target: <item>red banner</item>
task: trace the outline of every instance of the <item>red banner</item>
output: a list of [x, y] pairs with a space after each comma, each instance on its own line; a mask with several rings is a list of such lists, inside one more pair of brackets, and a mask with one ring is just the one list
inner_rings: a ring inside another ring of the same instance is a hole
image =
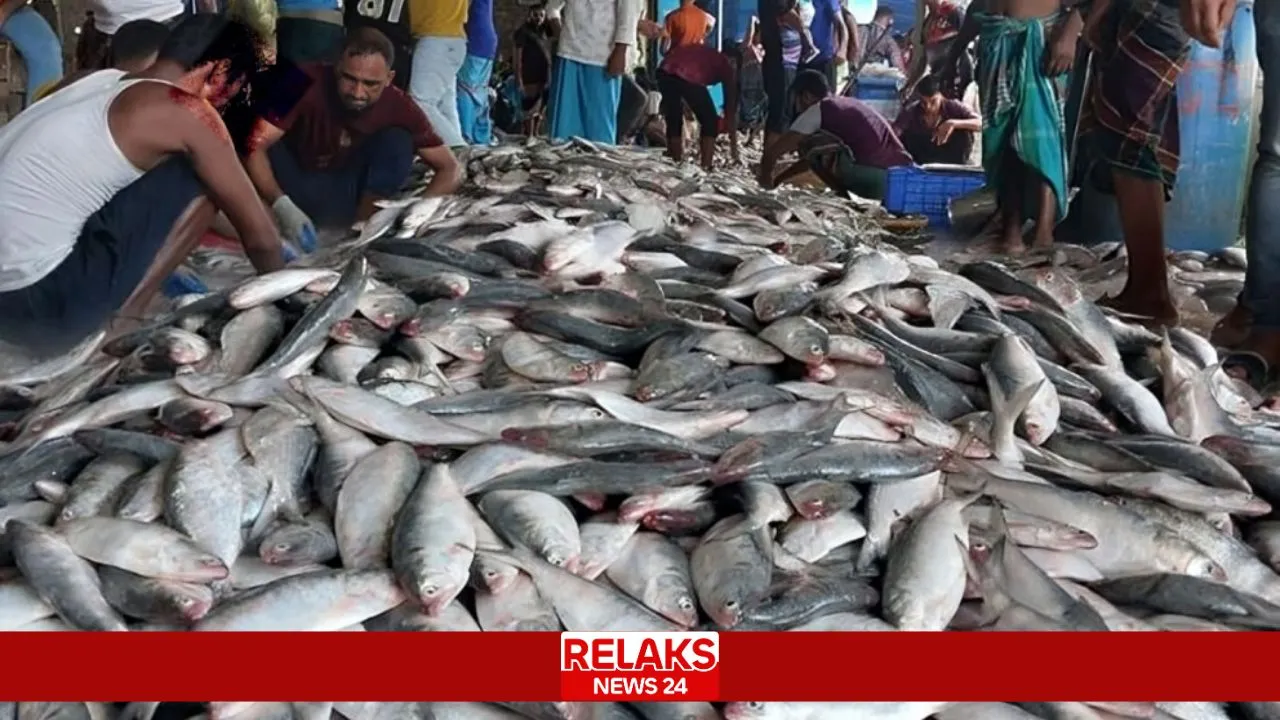
[[[51, 701], [424, 701], [546, 701], [560, 699], [562, 688], [560, 633], [108, 633], [0, 633], [6, 668], [0, 675], [0, 700]], [[1280, 634], [1270, 633], [731, 633], [719, 633], [718, 691], [720, 699], [743, 701], [1032, 701], [1072, 699], [1094, 701], [1263, 701], [1280, 699], [1280, 688], [1267, 658], [1280, 657]]]

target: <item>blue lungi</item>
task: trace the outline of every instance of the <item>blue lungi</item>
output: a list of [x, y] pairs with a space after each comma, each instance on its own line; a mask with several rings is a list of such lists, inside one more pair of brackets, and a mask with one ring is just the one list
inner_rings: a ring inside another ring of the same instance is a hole
[[548, 117], [551, 138], [560, 140], [577, 137], [604, 144], [615, 144], [617, 132], [617, 117], [621, 94], [621, 78], [609, 76], [603, 66], [590, 65], [558, 57], [555, 61], [550, 94]]

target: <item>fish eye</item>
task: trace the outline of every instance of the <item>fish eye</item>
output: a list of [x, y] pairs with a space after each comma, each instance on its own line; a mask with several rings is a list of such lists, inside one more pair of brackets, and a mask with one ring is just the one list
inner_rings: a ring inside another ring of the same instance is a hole
[[422, 596], [427, 597], [432, 597], [436, 595], [439, 591], [439, 587], [435, 585], [429, 585], [421, 588], [421, 592]]
[[730, 599], [724, 603], [725, 608], [731, 610], [736, 610], [738, 606], [738, 601]]
[[812, 344], [809, 348], [810, 353], [815, 354], [822, 354], [822, 350], [821, 346], [817, 344]]
[[762, 710], [764, 707], [764, 703], [760, 702], [750, 702], [746, 704], [752, 709], [755, 710]]

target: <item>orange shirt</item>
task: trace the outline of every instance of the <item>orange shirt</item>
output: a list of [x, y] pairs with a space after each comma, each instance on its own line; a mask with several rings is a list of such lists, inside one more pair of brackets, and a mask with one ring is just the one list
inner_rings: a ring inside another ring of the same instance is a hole
[[670, 38], [672, 49], [684, 45], [703, 44], [714, 22], [714, 17], [693, 4], [689, 4], [669, 13], [666, 18], [665, 28]]

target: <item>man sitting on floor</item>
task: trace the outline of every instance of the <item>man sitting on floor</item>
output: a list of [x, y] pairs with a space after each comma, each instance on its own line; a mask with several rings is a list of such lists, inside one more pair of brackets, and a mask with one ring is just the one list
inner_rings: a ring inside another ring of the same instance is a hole
[[[912, 164], [912, 160], [886, 119], [866, 103], [851, 97], [833, 96], [825, 75], [815, 71], [802, 71], [796, 77], [791, 88], [798, 114], [787, 132], [765, 148], [759, 168], [759, 181], [766, 189], [810, 171], [837, 193], [852, 193], [864, 198], [879, 200], [884, 197], [888, 168]], [[800, 152], [801, 160], [775, 177], [774, 170], [778, 160], [791, 152]]]
[[336, 65], [307, 65], [301, 67], [312, 83], [287, 116], [261, 118], [254, 136], [253, 149], [245, 161], [250, 178], [275, 215], [284, 238], [309, 252], [314, 248], [316, 225], [345, 227], [368, 218], [376, 210], [375, 201], [395, 195], [408, 180], [415, 153], [435, 172], [425, 195], [451, 194], [461, 182], [461, 169], [454, 155], [439, 139], [422, 109], [400, 89], [391, 86], [394, 51], [391, 41], [379, 31], [367, 27], [354, 30], [348, 36]]

